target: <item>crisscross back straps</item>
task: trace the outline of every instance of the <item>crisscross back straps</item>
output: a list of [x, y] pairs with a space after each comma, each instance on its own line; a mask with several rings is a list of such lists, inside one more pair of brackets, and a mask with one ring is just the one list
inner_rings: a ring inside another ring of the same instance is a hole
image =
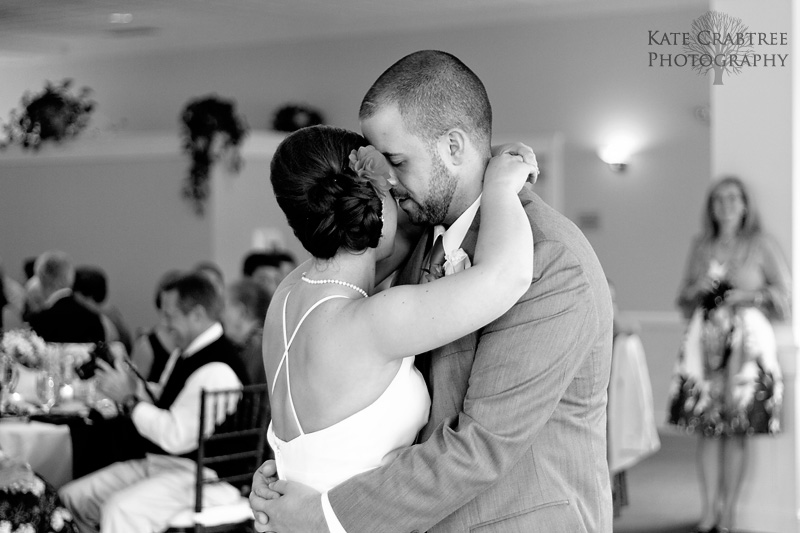
[[286, 317], [286, 308], [290, 291], [287, 295], [283, 305], [283, 335], [285, 348], [274, 377], [271, 389], [273, 394], [275, 386], [282, 367], [286, 361], [286, 370], [287, 392], [289, 404], [296, 423], [301, 435], [304, 433], [298, 417], [296, 411], [292, 398], [289, 371], [288, 355], [289, 349], [299, 330], [304, 321], [314, 309], [329, 300], [339, 298], [352, 299], [342, 295], [331, 295], [321, 299], [311, 306], [304, 314], [297, 325], [291, 337], [287, 340]]

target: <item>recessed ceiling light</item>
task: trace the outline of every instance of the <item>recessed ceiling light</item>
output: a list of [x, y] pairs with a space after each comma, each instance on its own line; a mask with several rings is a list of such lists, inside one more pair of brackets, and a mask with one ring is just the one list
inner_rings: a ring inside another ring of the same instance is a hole
[[131, 13], [112, 13], [109, 17], [109, 22], [113, 24], [128, 24], [132, 22], [133, 16]]

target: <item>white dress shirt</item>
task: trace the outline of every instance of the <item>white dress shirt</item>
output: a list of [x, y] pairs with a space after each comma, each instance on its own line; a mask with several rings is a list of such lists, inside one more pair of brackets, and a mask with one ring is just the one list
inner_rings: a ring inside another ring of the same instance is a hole
[[[134, 425], [139, 433], [153, 442], [170, 454], [178, 455], [189, 452], [198, 446], [198, 438], [201, 389], [212, 390], [219, 390], [241, 388], [242, 384], [231, 367], [223, 363], [215, 362], [204, 365], [190, 375], [184, 386], [169, 409], [161, 409], [152, 404], [143, 402], [137, 404], [131, 415]], [[171, 355], [159, 385], [163, 386], [172, 372], [178, 357], [189, 357], [222, 337], [223, 331], [221, 324], [215, 323], [193, 340], [184, 352], [177, 350]], [[213, 429], [213, 417], [206, 421], [206, 431], [210, 433]]]
[[464, 211], [449, 228], [445, 229], [444, 226], [438, 225], [434, 227], [433, 242], [435, 242], [438, 236], [442, 234], [442, 242], [446, 260], [452, 260], [452, 256], [453, 252], [460, 248], [463, 241], [468, 231], [471, 226], [481, 202], [481, 196], [479, 196], [471, 206]]
[[[456, 220], [450, 227], [446, 229], [440, 225], [435, 226], [433, 232], [433, 238], [432, 242], [435, 243], [437, 238], [441, 235], [446, 260], [451, 260], [453, 252], [459, 249], [474, 219], [480, 205], [481, 197], [480, 195]], [[347, 533], [336, 516], [333, 510], [328, 497], [328, 491], [321, 494], [322, 509], [326, 522], [331, 533]]]
[[60, 300], [69, 296], [72, 295], [73, 292], [71, 288], [63, 288], [55, 291], [50, 295], [44, 303], [43, 309], [48, 309]]

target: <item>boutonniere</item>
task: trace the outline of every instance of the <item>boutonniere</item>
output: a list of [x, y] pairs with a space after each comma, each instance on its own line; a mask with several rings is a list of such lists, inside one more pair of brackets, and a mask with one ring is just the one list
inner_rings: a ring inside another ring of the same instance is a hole
[[449, 254], [446, 254], [446, 259], [443, 265], [445, 276], [460, 272], [471, 267], [471, 263], [469, 257], [462, 248], [458, 248], [458, 249]]

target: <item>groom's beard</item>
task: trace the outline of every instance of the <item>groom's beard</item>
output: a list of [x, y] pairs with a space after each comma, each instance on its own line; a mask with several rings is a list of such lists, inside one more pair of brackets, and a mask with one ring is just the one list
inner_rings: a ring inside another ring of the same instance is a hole
[[435, 225], [444, 223], [457, 186], [457, 177], [446, 168], [438, 153], [434, 153], [432, 159], [432, 164], [428, 196], [421, 204], [409, 197], [401, 199], [400, 205], [408, 215], [412, 223], [418, 225]]

